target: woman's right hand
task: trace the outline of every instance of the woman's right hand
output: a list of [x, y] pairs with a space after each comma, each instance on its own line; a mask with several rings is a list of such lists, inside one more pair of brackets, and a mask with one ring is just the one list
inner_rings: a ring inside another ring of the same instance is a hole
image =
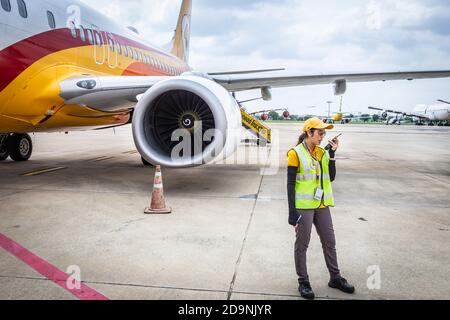
[[337, 151], [340, 145], [340, 143], [339, 139], [335, 139], [333, 140], [329, 140], [330, 145], [332, 146], [332, 150], [335, 152]]
[[295, 232], [298, 233], [299, 227], [301, 225], [297, 224], [295, 227]]

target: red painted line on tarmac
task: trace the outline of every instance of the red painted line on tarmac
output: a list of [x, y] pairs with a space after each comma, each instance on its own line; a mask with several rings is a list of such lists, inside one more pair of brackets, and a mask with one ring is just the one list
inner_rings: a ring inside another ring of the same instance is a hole
[[[11, 254], [45, 277], [72, 294], [81, 300], [109, 300], [109, 299], [93, 289], [72, 279], [71, 276], [60, 270], [56, 267], [37, 256], [19, 244], [0, 233], [0, 246]], [[78, 287], [81, 289], [71, 289], [67, 287], [68, 279], [70, 284]]]

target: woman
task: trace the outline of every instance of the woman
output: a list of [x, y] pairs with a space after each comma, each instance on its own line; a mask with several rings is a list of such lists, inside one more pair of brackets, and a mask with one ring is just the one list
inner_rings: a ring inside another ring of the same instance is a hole
[[303, 298], [313, 300], [315, 296], [309, 281], [306, 259], [307, 251], [310, 241], [312, 226], [314, 224], [321, 241], [326, 262], [330, 275], [329, 287], [351, 294], [355, 292], [355, 288], [342, 278], [338, 266], [336, 250], [336, 244], [330, 208], [334, 206], [334, 201], [331, 183], [336, 179], [335, 153], [339, 146], [339, 140], [329, 141], [331, 148], [328, 152], [320, 146], [326, 134], [326, 129], [332, 130], [335, 126], [326, 124], [317, 118], [312, 118], [305, 123], [303, 132], [299, 139], [298, 146], [288, 152], [288, 189], [289, 211], [289, 224], [295, 227], [296, 234], [295, 253], [295, 259], [296, 269], [299, 280], [299, 290]]

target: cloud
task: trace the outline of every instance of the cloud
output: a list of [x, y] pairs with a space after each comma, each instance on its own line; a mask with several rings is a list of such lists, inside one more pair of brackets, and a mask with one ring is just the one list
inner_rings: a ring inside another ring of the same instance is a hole
[[[338, 72], [418, 70], [429, 69], [450, 69], [450, 4], [445, 0], [343, 0], [339, 1], [317, 0], [284, 0], [280, 1], [258, 0], [239, 1], [193, 0], [194, 8], [192, 22], [191, 63], [194, 68], [201, 70], [233, 70], [255, 68], [285, 67], [290, 71], [304, 74]], [[347, 110], [367, 111], [367, 105], [396, 107], [409, 111], [415, 104], [432, 102], [439, 98], [447, 98], [450, 80], [425, 80], [412, 82], [393, 82], [377, 84], [351, 84], [345, 98]], [[100, 8], [112, 18], [126, 25], [135, 25], [143, 37], [158, 45], [167, 43], [172, 35], [181, 1], [137, 0], [131, 1], [107, 0], [96, 0], [96, 7]], [[257, 102], [249, 104], [249, 109], [261, 107], [287, 107], [294, 113], [308, 112], [304, 106], [318, 105], [317, 113], [324, 113], [327, 108], [326, 101], [332, 99], [337, 103], [339, 99], [333, 96], [331, 86], [322, 86], [275, 90], [273, 102]], [[243, 97], [256, 96], [257, 92], [239, 94]]]

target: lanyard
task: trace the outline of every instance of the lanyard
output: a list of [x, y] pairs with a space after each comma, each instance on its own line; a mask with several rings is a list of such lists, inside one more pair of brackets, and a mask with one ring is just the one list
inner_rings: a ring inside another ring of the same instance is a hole
[[315, 170], [316, 172], [317, 180], [321, 179], [320, 178], [321, 172], [320, 168], [320, 164], [319, 162], [314, 156], [311, 152], [305, 140], [304, 145], [304, 146], [310, 155], [312, 159], [311, 165], [311, 169]]

